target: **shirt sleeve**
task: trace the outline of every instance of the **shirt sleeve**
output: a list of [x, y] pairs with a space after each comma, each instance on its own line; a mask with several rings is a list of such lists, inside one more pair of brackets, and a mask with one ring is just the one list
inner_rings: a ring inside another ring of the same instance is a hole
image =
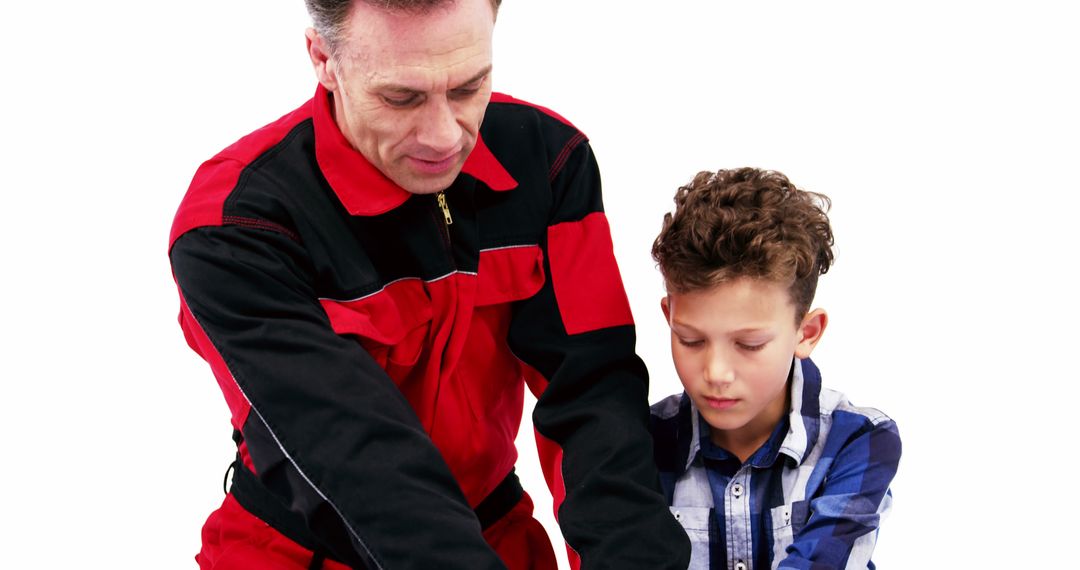
[[686, 569], [690, 554], [688, 539], [669, 511], [659, 487], [648, 427], [649, 415], [647, 370], [635, 351], [635, 328], [614, 256], [608, 223], [603, 211], [598, 170], [590, 147], [581, 136], [571, 139], [559, 155], [561, 169], [553, 175], [554, 210], [544, 244], [546, 282], [536, 295], [515, 305], [508, 338], [513, 352], [532, 369], [531, 389], [539, 396], [533, 416], [541, 462], [554, 498], [557, 518], [568, 546], [573, 568]]
[[787, 550], [787, 556], [777, 568], [789, 569], [868, 568], [880, 523], [890, 509], [892, 500], [889, 486], [896, 473], [901, 453], [901, 443], [896, 425], [892, 420], [885, 420], [862, 432], [847, 443], [837, 455], [828, 472], [822, 493], [810, 501], [808, 519], [802, 529], [798, 530]]
[[241, 431], [252, 470], [262, 484], [303, 521], [336, 558], [356, 566], [395, 569], [461, 568], [504, 568], [482, 537], [479, 524], [444, 461], [399, 390], [359, 343], [335, 334], [314, 293], [314, 272], [300, 243], [294, 237], [269, 227], [224, 226], [194, 228], [177, 239], [170, 252], [174, 276], [181, 294], [183, 325], [190, 344], [210, 363], [234, 414], [234, 426]]

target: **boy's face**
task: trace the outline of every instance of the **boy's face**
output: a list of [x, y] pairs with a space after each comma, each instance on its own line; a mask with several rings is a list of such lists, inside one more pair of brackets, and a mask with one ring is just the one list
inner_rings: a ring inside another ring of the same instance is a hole
[[787, 380], [793, 357], [807, 358], [820, 337], [827, 320], [824, 311], [818, 309], [811, 312], [796, 326], [794, 310], [786, 285], [774, 282], [739, 278], [707, 289], [683, 293], [671, 293], [660, 303], [670, 327], [673, 360], [683, 386], [712, 430], [713, 442], [745, 458], [766, 440], [777, 423], [787, 412]]

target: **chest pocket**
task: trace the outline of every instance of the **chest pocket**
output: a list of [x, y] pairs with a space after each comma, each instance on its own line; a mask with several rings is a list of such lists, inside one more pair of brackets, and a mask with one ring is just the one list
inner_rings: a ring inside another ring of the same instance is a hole
[[384, 370], [399, 384], [418, 360], [427, 342], [432, 318], [432, 304], [421, 280], [410, 278], [391, 283], [378, 292], [357, 299], [344, 301], [321, 299], [320, 303], [330, 320], [333, 330], [340, 335], [353, 335]]
[[[520, 413], [522, 396], [519, 386], [523, 376], [520, 363], [506, 344], [511, 317], [511, 303], [535, 296], [545, 282], [542, 251], [539, 246], [532, 245], [482, 250], [479, 259], [475, 305], [466, 342], [461, 345], [461, 357], [454, 372], [460, 390], [475, 417], [490, 422], [492, 418], [502, 418], [506, 421]], [[515, 423], [504, 427], [514, 433], [518, 428]]]
[[797, 501], [792, 503], [778, 506], [770, 509], [771, 527], [773, 538], [773, 558], [774, 564], [784, 559], [787, 548], [792, 544], [794, 539], [803, 529], [809, 517], [809, 501]]
[[683, 528], [690, 540], [691, 546], [691, 559], [688, 570], [708, 570], [710, 561], [710, 522], [713, 518], [713, 509], [709, 507], [678, 507], [673, 506], [668, 507], [675, 518]]
[[543, 252], [538, 245], [526, 245], [482, 250], [479, 259], [478, 272], [477, 306], [486, 306], [507, 303], [528, 298], [537, 293], [545, 282], [545, 274], [543, 264]]

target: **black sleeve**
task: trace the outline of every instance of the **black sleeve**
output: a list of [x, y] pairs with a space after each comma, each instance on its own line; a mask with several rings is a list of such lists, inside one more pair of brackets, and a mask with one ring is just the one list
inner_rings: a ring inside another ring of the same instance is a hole
[[[400, 391], [356, 341], [335, 334], [314, 293], [312, 272], [301, 245], [283, 232], [239, 226], [203, 227], [182, 235], [170, 250], [173, 272], [196, 333], [202, 334], [202, 355], [213, 352], [221, 358], [208, 358], [223, 388], [235, 385], [251, 408], [242, 427], [259, 480], [304, 519], [313, 533], [330, 543], [334, 555], [346, 562], [391, 569], [469, 568], [504, 568], [482, 537], [480, 526], [444, 461]], [[329, 528], [335, 524], [341, 530], [336, 544]]]
[[686, 569], [691, 553], [687, 537], [669, 511], [659, 486], [648, 428], [649, 415], [647, 370], [635, 351], [635, 331], [613, 253], [610, 234], [602, 208], [598, 170], [589, 145], [579, 138], [563, 169], [552, 179], [555, 207], [544, 246], [547, 280], [539, 293], [515, 306], [509, 337], [512, 350], [546, 380], [533, 415], [541, 457], [558, 509], [558, 519], [567, 543], [580, 556], [582, 569]]

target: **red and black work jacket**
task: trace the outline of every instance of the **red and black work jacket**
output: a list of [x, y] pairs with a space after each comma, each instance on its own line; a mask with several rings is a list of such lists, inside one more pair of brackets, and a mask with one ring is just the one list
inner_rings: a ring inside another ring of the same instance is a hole
[[584, 567], [659, 568], [678, 565], [685, 539], [659, 493], [648, 431], [647, 372], [634, 350], [635, 330], [613, 253], [596, 164], [586, 137], [555, 113], [502, 95], [493, 94], [475, 147], [454, 183], [444, 192], [448, 217], [434, 195], [412, 195], [394, 184], [349, 145], [331, 118], [329, 95], [320, 87], [312, 101], [234, 144], [200, 166], [176, 216], [170, 238], [170, 259], [181, 298], [180, 323], [190, 346], [210, 364], [228, 404], [239, 449], [239, 474], [265, 499], [259, 517], [284, 532], [287, 526], [329, 557], [362, 568], [496, 568], [502, 565], [483, 540], [474, 510], [513, 470], [525, 384], [539, 398], [533, 418], [544, 471], [566, 540]]

